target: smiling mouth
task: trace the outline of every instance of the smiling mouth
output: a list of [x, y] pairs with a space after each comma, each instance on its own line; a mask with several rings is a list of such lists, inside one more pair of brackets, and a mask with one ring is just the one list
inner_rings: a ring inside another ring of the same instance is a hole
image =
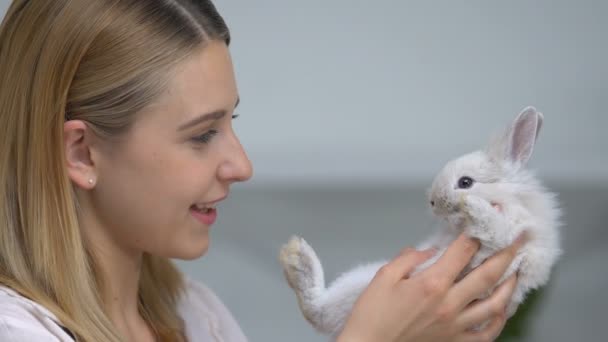
[[206, 214], [210, 213], [215, 210], [215, 205], [211, 206], [204, 206], [192, 205], [191, 208], [194, 211], [201, 213]]

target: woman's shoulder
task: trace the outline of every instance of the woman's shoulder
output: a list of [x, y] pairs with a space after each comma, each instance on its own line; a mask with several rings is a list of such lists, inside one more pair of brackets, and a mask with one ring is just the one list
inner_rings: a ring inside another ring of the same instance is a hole
[[[216, 294], [207, 285], [184, 275], [185, 291], [178, 304], [178, 311], [185, 323], [186, 333], [191, 341], [224, 340], [228, 341], [243, 342], [247, 340], [240, 327], [230, 312]], [[72, 341], [69, 335], [62, 330], [55, 315], [41, 305], [23, 296], [10, 288], [0, 285], [0, 341]]]
[[187, 332], [189, 336], [200, 336], [202, 332], [199, 330], [203, 329], [213, 336], [220, 337], [224, 340], [233, 341], [247, 341], [247, 340], [240, 327], [229, 310], [211, 288], [202, 282], [193, 279], [185, 275], [184, 278], [185, 291], [178, 305], [178, 310], [185, 323]]
[[0, 341], [71, 341], [69, 337], [60, 327], [56, 322], [56, 317], [49, 311], [41, 305], [27, 298], [10, 288], [0, 285]]

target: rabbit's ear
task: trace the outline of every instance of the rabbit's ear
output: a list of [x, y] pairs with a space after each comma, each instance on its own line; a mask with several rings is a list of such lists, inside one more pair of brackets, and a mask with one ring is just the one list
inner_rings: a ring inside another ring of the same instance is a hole
[[507, 149], [508, 149], [507, 157], [513, 162], [522, 166], [526, 164], [532, 155], [534, 146], [543, 123], [543, 117], [542, 113], [536, 111], [535, 107], [527, 107], [518, 115], [514, 122], [510, 132]]

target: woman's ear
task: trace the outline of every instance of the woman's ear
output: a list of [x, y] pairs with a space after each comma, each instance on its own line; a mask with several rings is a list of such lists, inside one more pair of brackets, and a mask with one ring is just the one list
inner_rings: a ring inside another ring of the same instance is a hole
[[69, 177], [74, 184], [83, 189], [88, 190], [93, 189], [97, 180], [97, 170], [92, 158], [91, 144], [93, 141], [93, 133], [83, 120], [69, 120], [64, 123], [64, 145], [67, 171]]

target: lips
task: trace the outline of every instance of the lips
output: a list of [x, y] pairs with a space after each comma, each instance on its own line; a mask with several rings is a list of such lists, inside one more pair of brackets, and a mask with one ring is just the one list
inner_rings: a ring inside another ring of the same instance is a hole
[[190, 211], [194, 218], [205, 225], [212, 225], [215, 221], [217, 217], [217, 205], [220, 201], [224, 200], [227, 196], [227, 194], [212, 202], [200, 203], [195, 203], [190, 207]]
[[190, 207], [190, 211], [194, 218], [205, 225], [212, 225], [215, 221], [217, 217], [217, 209], [212, 207], [199, 208], [199, 207], [194, 205]]
[[200, 205], [196, 204], [191, 207], [191, 208], [202, 213], [206, 213], [214, 209], [215, 209], [217, 204], [207, 205]]
[[215, 200], [207, 202], [202, 202], [193, 204], [193, 206], [200, 210], [210, 208], [215, 208], [219, 202], [220, 202], [227, 198], [227, 194], [220, 197]]

